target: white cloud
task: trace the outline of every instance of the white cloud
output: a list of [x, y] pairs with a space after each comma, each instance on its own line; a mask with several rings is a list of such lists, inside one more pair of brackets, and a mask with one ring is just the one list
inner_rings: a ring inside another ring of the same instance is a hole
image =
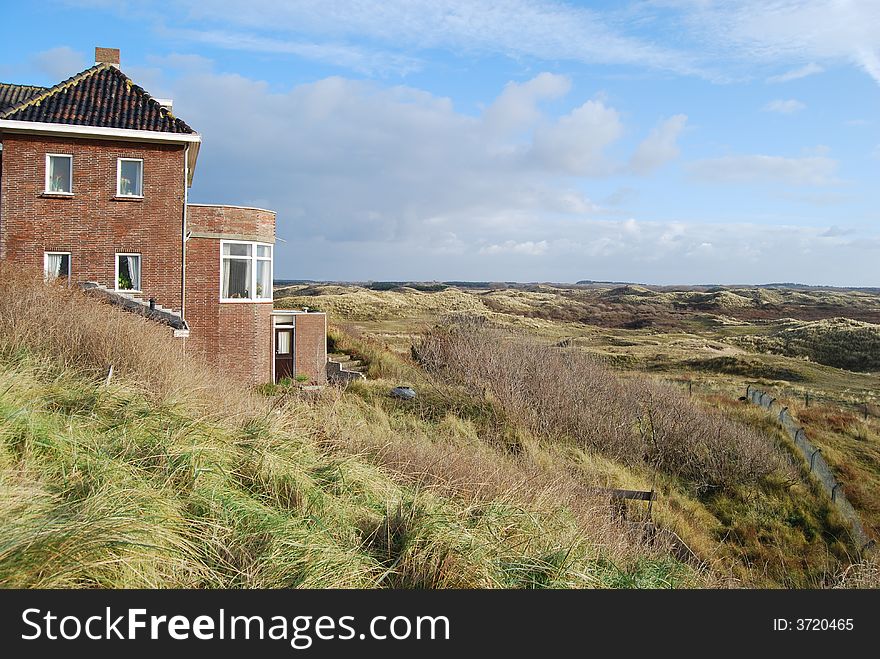
[[772, 112], [782, 114], [792, 114], [800, 111], [806, 108], [806, 104], [794, 99], [776, 99], [764, 106], [763, 111]]
[[539, 256], [545, 254], [548, 248], [548, 244], [546, 240], [535, 242], [533, 241], [517, 242], [511, 240], [500, 244], [493, 244], [479, 249], [479, 254], [492, 255], [505, 253], [530, 256]]
[[[423, 67], [422, 55], [437, 49], [468, 58], [499, 55], [521, 60], [636, 66], [723, 81], [755, 77], [755, 63], [766, 69], [792, 68], [765, 78], [770, 83], [786, 82], [817, 74], [830, 66], [848, 63], [859, 67], [880, 83], [880, 2], [867, 0], [652, 0], [648, 2], [602, 3], [603, 8], [559, 0], [494, 0], [488, 3], [463, 0], [291, 0], [282, 3], [275, 0], [114, 0], [65, 0], [68, 4], [98, 6], [152, 27], [162, 37], [205, 43], [228, 49], [289, 54], [366, 73], [406, 73]], [[164, 24], [179, 26], [173, 30], [163, 29]]]
[[421, 62], [415, 57], [340, 43], [330, 42], [316, 43], [311, 41], [285, 38], [279, 39], [256, 34], [222, 30], [186, 29], [170, 29], [160, 31], [163, 36], [234, 50], [293, 55], [314, 61], [344, 67], [364, 74], [384, 74], [393, 73], [405, 75], [421, 68]]
[[813, 62], [805, 65], [788, 71], [784, 73], [772, 76], [766, 79], [768, 83], [783, 83], [793, 81], [824, 72], [824, 68]]
[[[340, 279], [492, 279], [574, 281], [587, 278], [662, 282], [806, 280], [830, 283], [880, 284], [880, 273], [866, 270], [860, 246], [847, 238], [820, 238], [821, 229], [712, 222], [644, 221], [637, 216], [607, 220], [587, 195], [590, 177], [622, 172], [633, 158], [616, 161], [605, 152], [623, 130], [619, 111], [603, 101], [590, 100], [555, 122], [530, 103], [562, 92], [564, 80], [539, 76], [518, 86], [531, 92], [500, 90], [498, 98], [523, 94], [522, 105], [493, 102], [480, 117], [457, 111], [450, 100], [411, 87], [391, 86], [333, 77], [278, 92], [264, 82], [196, 68], [167, 83], [179, 114], [202, 133], [204, 141], [191, 198], [195, 202], [250, 204], [278, 209], [278, 244], [276, 262], [277, 277]], [[745, 155], [746, 180], [823, 183], [833, 180], [836, 163], [820, 151], [798, 158]], [[732, 163], [714, 174], [724, 180], [744, 177]]]
[[607, 106], [601, 101], [591, 100], [558, 119], [555, 123], [540, 126], [535, 130], [533, 146], [529, 154], [530, 160], [540, 166], [578, 176], [593, 175], [603, 175], [609, 173], [613, 168], [604, 156], [604, 149], [620, 138], [623, 132], [623, 126], [617, 111]]
[[838, 165], [837, 161], [826, 156], [806, 156], [797, 158], [765, 155], [742, 155], [706, 159], [693, 162], [689, 167], [692, 174], [697, 178], [705, 181], [721, 183], [780, 183], [796, 186], [810, 185], [815, 186], [829, 185], [838, 182], [835, 176]]
[[418, 49], [447, 48], [457, 52], [519, 54], [546, 60], [569, 60], [593, 63], [635, 64], [692, 73], [695, 67], [679, 53], [634, 36], [628, 36], [598, 11], [556, 1], [499, 0], [489, 3], [477, 3], [466, 0], [340, 0], [330, 3], [318, 0], [279, 3], [274, 0], [219, 0], [206, 3], [198, 0], [180, 2], [188, 17], [197, 22], [216, 22], [233, 26], [239, 30], [270, 30], [301, 34], [305, 31], [329, 40], [367, 39], [383, 49]]
[[484, 113], [484, 121], [497, 132], [506, 135], [512, 132], [530, 128], [543, 117], [537, 105], [540, 101], [562, 97], [571, 89], [571, 80], [565, 76], [548, 73], [542, 73], [525, 83], [509, 82], [500, 95]]
[[[618, 111], [598, 101], [588, 101], [556, 121], [545, 115], [535, 105], [539, 99], [563, 95], [571, 85], [566, 78], [543, 73], [526, 82], [508, 85], [480, 117], [457, 112], [450, 100], [411, 87], [390, 86], [335, 77], [297, 86], [282, 93], [270, 91], [267, 83], [195, 69], [168, 83], [178, 114], [202, 133], [204, 139], [193, 197], [203, 201], [268, 204], [279, 209], [279, 235], [322, 236], [331, 241], [379, 239], [398, 242], [416, 234], [428, 241], [446, 240], [451, 233], [462, 237], [478, 231], [507, 233], [537, 217], [592, 216], [599, 210], [585, 193], [580, 182], [567, 177], [601, 175], [621, 167], [604, 155], [604, 148], [618, 139], [623, 130]], [[514, 241], [540, 249], [542, 237]], [[505, 240], [489, 240], [486, 244], [505, 245]]]
[[687, 122], [687, 115], [679, 114], [665, 120], [653, 129], [649, 135], [637, 148], [630, 161], [629, 168], [637, 174], [644, 174], [652, 172], [679, 155], [678, 138], [685, 127]]
[[853, 234], [855, 230], [851, 228], [842, 228], [836, 225], [833, 225], [827, 229], [827, 230], [820, 234], [821, 237], [836, 238]]
[[[687, 0], [678, 4], [691, 33], [701, 38], [715, 50], [720, 49], [726, 57], [766, 62], [796, 62], [809, 58], [814, 62], [848, 62], [860, 67], [880, 84], [880, 29], [880, 3], [873, 0], [734, 0], [724, 3]], [[815, 67], [808, 65], [799, 71], [813, 71]]]
[[31, 58], [31, 65], [41, 73], [45, 75], [55, 83], [60, 82], [88, 67], [90, 64], [82, 53], [67, 46], [61, 46], [40, 52]]

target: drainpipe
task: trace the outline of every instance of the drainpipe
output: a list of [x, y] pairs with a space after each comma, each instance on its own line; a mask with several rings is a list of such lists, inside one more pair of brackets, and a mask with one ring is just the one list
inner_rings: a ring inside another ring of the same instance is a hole
[[181, 318], [185, 320], [186, 284], [186, 253], [187, 231], [187, 215], [188, 193], [188, 178], [189, 174], [188, 167], [188, 157], [190, 145], [186, 143], [184, 154], [183, 202], [182, 223], [182, 245], [181, 284]]

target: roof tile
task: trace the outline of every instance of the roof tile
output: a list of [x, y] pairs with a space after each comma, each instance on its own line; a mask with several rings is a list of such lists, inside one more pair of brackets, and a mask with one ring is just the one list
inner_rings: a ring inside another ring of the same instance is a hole
[[0, 113], [38, 94], [47, 90], [47, 88], [43, 87], [27, 85], [20, 85], [5, 83], [0, 83]]
[[171, 133], [196, 133], [193, 129], [162, 106], [142, 88], [135, 84], [116, 67], [102, 62], [48, 89], [35, 87], [28, 88], [33, 93], [9, 91], [5, 93], [15, 104], [3, 106], [4, 87], [16, 87], [20, 89], [24, 86], [0, 85], [0, 119], [152, 131]]

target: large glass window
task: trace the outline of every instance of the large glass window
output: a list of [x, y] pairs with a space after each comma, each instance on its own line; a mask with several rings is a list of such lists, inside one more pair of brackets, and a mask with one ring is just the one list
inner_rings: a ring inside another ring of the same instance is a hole
[[70, 253], [64, 252], [46, 252], [44, 255], [44, 265], [46, 280], [52, 280], [57, 279], [65, 281], [69, 281], [70, 277]]
[[117, 196], [143, 197], [143, 159], [119, 158], [117, 168]]
[[116, 290], [125, 291], [141, 291], [141, 256], [138, 254], [123, 254], [121, 253], [116, 255]]
[[221, 299], [226, 301], [235, 300], [272, 300], [272, 245], [258, 243], [221, 241]]
[[45, 192], [55, 194], [72, 194], [72, 156], [61, 154], [47, 154], [46, 159], [46, 171]]

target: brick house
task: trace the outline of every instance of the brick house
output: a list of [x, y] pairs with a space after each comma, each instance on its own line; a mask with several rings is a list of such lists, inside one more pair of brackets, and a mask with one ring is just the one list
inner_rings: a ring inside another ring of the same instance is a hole
[[50, 88], [0, 83], [0, 259], [43, 272], [47, 279], [62, 279], [169, 327], [169, 340], [178, 341], [183, 351], [218, 366], [241, 382], [262, 383], [293, 376], [319, 383], [326, 380], [326, 315], [300, 311], [273, 311], [272, 273], [275, 238], [275, 212], [257, 208], [187, 203], [196, 167], [202, 136], [172, 113], [172, 102], [152, 97], [120, 71], [119, 50], [96, 48], [96, 65]]

